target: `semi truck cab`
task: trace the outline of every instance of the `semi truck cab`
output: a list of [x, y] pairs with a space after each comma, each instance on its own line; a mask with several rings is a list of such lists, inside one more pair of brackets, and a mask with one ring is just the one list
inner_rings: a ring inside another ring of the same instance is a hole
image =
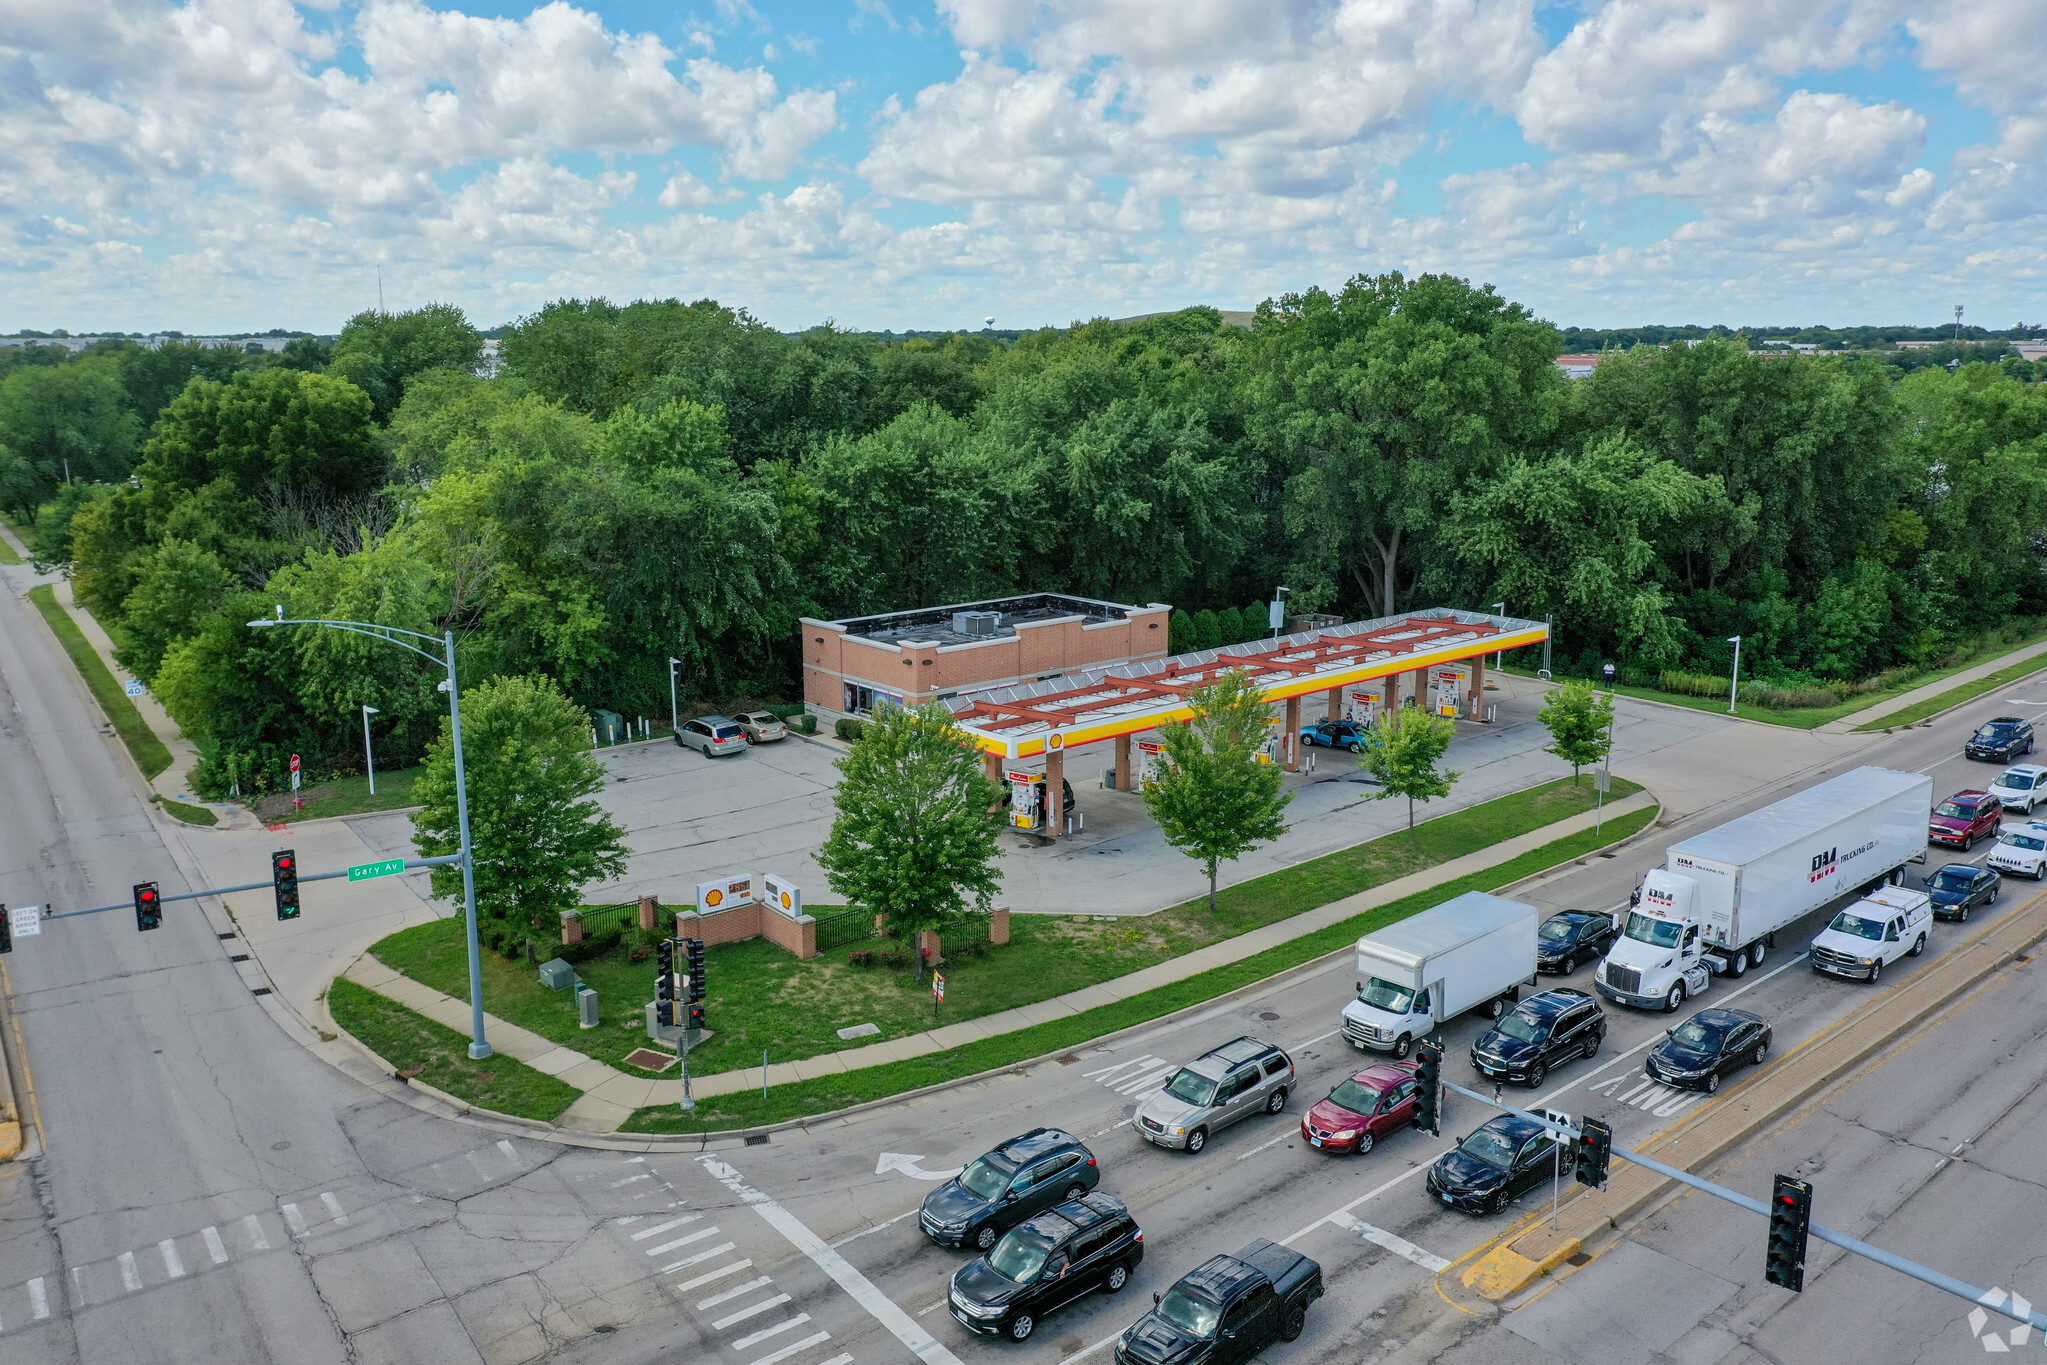
[[1695, 916], [1699, 888], [1694, 878], [1655, 868], [1645, 880], [1638, 903], [1625, 914], [1620, 933], [1594, 976], [1594, 988], [1607, 999], [1639, 1008], [1675, 1011], [1688, 997], [1701, 994], [1710, 986], [1711, 972], [1703, 926]]

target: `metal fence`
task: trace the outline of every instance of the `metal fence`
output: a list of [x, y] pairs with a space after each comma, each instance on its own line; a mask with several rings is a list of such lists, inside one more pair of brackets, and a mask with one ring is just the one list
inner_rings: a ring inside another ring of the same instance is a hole
[[870, 911], [856, 908], [818, 919], [816, 926], [816, 946], [820, 953], [868, 938], [873, 936], [874, 913]]

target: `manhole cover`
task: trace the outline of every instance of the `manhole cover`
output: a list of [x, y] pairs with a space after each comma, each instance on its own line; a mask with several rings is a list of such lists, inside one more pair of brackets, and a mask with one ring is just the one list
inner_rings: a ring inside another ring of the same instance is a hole
[[1076, 1063], [1080, 1060], [1076, 1055], [1068, 1054], [1057, 1058], [1058, 1065], [1071, 1065]]
[[1259, 1013], [1258, 1018], [1264, 1021], [1277, 1021], [1282, 1017], [1279, 1013], [1268, 1011]]
[[657, 1072], [662, 1071], [675, 1064], [677, 1059], [675, 1055], [646, 1048], [639, 1048], [630, 1053], [625, 1059], [628, 1064], [643, 1069]]

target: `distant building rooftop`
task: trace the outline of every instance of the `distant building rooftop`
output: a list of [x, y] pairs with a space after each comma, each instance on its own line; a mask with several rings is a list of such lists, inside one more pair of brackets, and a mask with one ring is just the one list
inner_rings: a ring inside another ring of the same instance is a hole
[[921, 642], [943, 646], [972, 643], [1015, 634], [1017, 625], [1079, 617], [1085, 625], [1124, 620], [1140, 608], [1061, 594], [1040, 593], [831, 621], [848, 635], [886, 644]]

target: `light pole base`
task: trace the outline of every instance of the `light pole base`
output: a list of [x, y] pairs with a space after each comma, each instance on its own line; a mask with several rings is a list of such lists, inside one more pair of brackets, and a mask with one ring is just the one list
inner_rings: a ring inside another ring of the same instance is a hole
[[468, 1047], [468, 1056], [474, 1060], [481, 1060], [494, 1055], [494, 1048], [486, 1041], [472, 1041]]

